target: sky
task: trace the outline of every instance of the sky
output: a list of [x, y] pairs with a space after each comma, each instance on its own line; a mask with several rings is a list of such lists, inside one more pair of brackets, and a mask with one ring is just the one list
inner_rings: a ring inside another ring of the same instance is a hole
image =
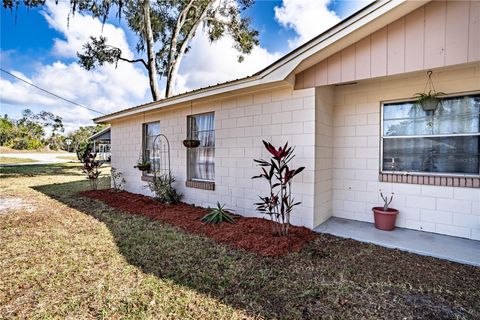
[[[117, 66], [107, 65], [88, 72], [80, 67], [76, 54], [88, 40], [90, 36], [104, 35], [111, 44], [121, 48], [123, 53], [131, 58], [140, 56], [135, 50], [136, 37], [122, 20], [112, 17], [103, 25], [97, 18], [77, 13], [68, 19], [69, 3], [64, 0], [58, 3], [48, 0], [44, 7], [35, 9], [20, 7], [17, 11], [1, 10], [0, 63], [1, 68], [58, 95], [103, 113], [109, 113], [151, 101], [151, 97], [146, 70], [140, 65], [119, 62]], [[191, 42], [191, 49], [182, 62], [175, 86], [175, 93], [180, 93], [194, 89], [250, 75], [264, 68], [287, 53], [326, 30], [371, 2], [371, 0], [257, 0], [254, 5], [245, 11], [244, 15], [250, 17], [254, 28], [260, 32], [260, 42], [241, 64], [237, 62], [238, 52], [232, 47], [233, 41], [227, 36], [211, 44], [200, 28]], [[0, 115], [6, 114], [12, 118], [19, 118], [22, 110], [28, 108], [35, 112], [43, 110], [52, 112], [62, 117], [67, 131], [93, 123], [91, 119], [100, 115], [51, 96], [0, 71]], [[162, 79], [159, 84], [162, 92], [166, 82]]]

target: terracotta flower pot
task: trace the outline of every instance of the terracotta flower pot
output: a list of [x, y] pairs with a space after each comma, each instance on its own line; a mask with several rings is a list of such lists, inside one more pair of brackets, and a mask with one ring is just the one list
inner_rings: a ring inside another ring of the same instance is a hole
[[372, 210], [374, 214], [375, 227], [380, 230], [389, 231], [394, 230], [396, 218], [399, 212], [398, 210], [392, 208], [388, 208], [388, 210], [384, 211], [383, 207], [373, 207]]

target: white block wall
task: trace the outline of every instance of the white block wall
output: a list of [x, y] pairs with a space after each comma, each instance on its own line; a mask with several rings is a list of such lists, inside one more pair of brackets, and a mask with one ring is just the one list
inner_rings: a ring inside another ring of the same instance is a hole
[[[398, 226], [408, 228], [480, 240], [480, 189], [431, 186], [391, 183], [379, 183], [378, 178], [380, 162], [380, 101], [409, 98], [424, 89], [426, 76], [423, 72], [408, 76], [393, 77], [367, 81], [356, 84], [336, 87], [334, 92], [333, 139], [333, 189], [332, 212], [334, 216], [356, 220], [373, 222], [371, 208], [382, 203], [378, 193], [379, 188], [388, 193], [394, 192], [395, 196], [391, 206], [400, 210], [397, 222]], [[478, 63], [455, 69], [434, 70], [433, 80], [437, 90], [446, 93], [454, 93], [472, 91], [480, 91], [480, 67]]]
[[331, 206], [332, 208], [333, 166], [333, 96], [334, 91], [332, 87], [320, 87], [316, 88], [316, 106], [315, 145], [315, 197], [314, 202], [315, 206], [314, 215], [314, 227], [326, 221], [332, 215]]
[[296, 208], [292, 217], [292, 223], [309, 227], [313, 227], [315, 159], [314, 137], [315, 127], [315, 89], [295, 90], [287, 87], [234, 97], [193, 104], [192, 114], [215, 111], [216, 142], [215, 159], [215, 192], [185, 187], [186, 173], [186, 149], [182, 143], [186, 136], [186, 118], [190, 113], [190, 104], [173, 109], [153, 112], [112, 122], [112, 165], [125, 175], [127, 191], [151, 195], [145, 182], [141, 181], [141, 172], [133, 168], [141, 152], [142, 140], [142, 123], [160, 120], [161, 131], [170, 139], [171, 149], [172, 170], [177, 179], [177, 187], [184, 195], [184, 201], [203, 206], [214, 206], [218, 200], [241, 215], [266, 217], [257, 213], [253, 204], [258, 201], [258, 195], [264, 195], [267, 190], [267, 183], [261, 179], [254, 180], [250, 179], [261, 171], [253, 162], [254, 158], [269, 157], [262, 144], [262, 139], [270, 141], [277, 146], [287, 141], [296, 146], [296, 156], [292, 164], [294, 167], [305, 166], [306, 170], [296, 178], [294, 185], [294, 197], [303, 204]]

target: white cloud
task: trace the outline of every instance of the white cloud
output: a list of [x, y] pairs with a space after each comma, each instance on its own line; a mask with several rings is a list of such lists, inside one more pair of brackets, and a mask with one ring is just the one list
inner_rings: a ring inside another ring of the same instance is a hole
[[[59, 95], [104, 113], [108, 113], [151, 100], [148, 83], [148, 79], [141, 68], [128, 63], [119, 62], [117, 68], [113, 65], [106, 65], [92, 71], [86, 71], [76, 62], [69, 63], [58, 61], [51, 64], [38, 66], [30, 78], [20, 74], [18, 76]], [[71, 17], [67, 27], [67, 18], [69, 11], [69, 3], [62, 2], [57, 5], [52, 2], [48, 2], [44, 14], [49, 26], [63, 34], [66, 39], [55, 39], [53, 50], [54, 54], [63, 58], [76, 58], [76, 52], [81, 50], [82, 45], [92, 36], [105, 35], [110, 43], [121, 48], [126, 56], [132, 58], [133, 54], [128, 47], [124, 31], [108, 23], [103, 26], [103, 34], [101, 21], [78, 13]], [[0, 81], [1, 103], [9, 108], [22, 109], [33, 106], [54, 112], [62, 117], [68, 128], [72, 128], [81, 125], [92, 124], [91, 118], [99, 115], [50, 96], [18, 80], [8, 80], [2, 77]]]
[[280, 57], [280, 53], [270, 53], [264, 47], [256, 46], [250, 54], [245, 56], [245, 60], [239, 64], [238, 59], [238, 51], [233, 48], [233, 40], [229, 37], [225, 37], [213, 43], [210, 43], [206, 34], [199, 29], [199, 31], [192, 41], [190, 50], [183, 60], [175, 88], [177, 93], [205, 86], [236, 79], [251, 75], [264, 68]]
[[[97, 19], [77, 13], [67, 20], [70, 9], [68, 2], [60, 2], [57, 6], [50, 0], [43, 15], [51, 28], [55, 29], [63, 35], [63, 39], [55, 38], [52, 53], [59, 61], [46, 65], [39, 64], [29, 79], [24, 74], [19, 76], [69, 99], [106, 113], [112, 112], [151, 100], [147, 77], [142, 66], [119, 62], [118, 67], [106, 65], [93, 71], [87, 71], [81, 68], [76, 61], [76, 54], [88, 40], [90, 36], [106, 35], [109, 43], [122, 49], [124, 55], [131, 58], [135, 55], [129, 47], [124, 29], [108, 23], [104, 25]], [[280, 57], [280, 53], [272, 53], [260, 46], [255, 47], [251, 54], [246, 56], [242, 64], [237, 61], [238, 53], [233, 47], [233, 39], [225, 37], [212, 44], [200, 27], [196, 36], [192, 41], [190, 50], [183, 60], [174, 91], [178, 93], [251, 75], [267, 66]], [[327, 8], [331, 0], [283, 0], [282, 5], [275, 8], [275, 17], [282, 27], [294, 29], [298, 37], [289, 41], [290, 47], [295, 47], [307, 41], [340, 21], [338, 15]], [[19, 81], [2, 78], [0, 80], [0, 98], [3, 104], [11, 108], [21, 109], [34, 106], [57, 113], [63, 117], [68, 127], [72, 128], [80, 125], [91, 124], [90, 119], [98, 115], [49, 96]]]
[[275, 7], [275, 19], [284, 27], [291, 28], [297, 33], [298, 37], [289, 41], [290, 48], [295, 48], [313, 38], [334, 25], [341, 20], [335, 12], [328, 9], [328, 6], [331, 0], [304, 0], [300, 1], [296, 0], [283, 0], [281, 7]]

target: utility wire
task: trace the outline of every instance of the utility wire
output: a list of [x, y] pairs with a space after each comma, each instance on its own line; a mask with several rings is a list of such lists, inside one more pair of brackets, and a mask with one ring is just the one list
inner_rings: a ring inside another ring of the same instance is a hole
[[0, 72], [1, 71], [8, 74], [13, 77], [23, 82], [40, 90], [57, 98], [65, 101], [69, 103], [73, 104], [77, 106], [99, 114], [105, 115], [105, 113], [98, 111], [83, 105], [71, 100], [67, 99], [49, 91], [38, 86], [26, 80], [16, 76], [13, 74], [7, 71], [2, 68], [0, 68]]

